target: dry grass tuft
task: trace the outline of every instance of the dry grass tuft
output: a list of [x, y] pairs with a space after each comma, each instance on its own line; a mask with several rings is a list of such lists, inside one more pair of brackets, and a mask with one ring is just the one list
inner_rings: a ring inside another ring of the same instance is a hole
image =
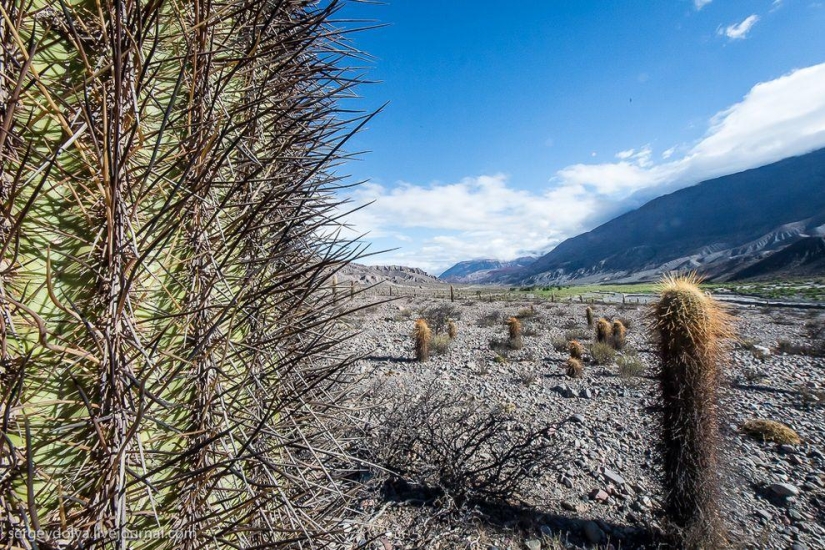
[[801, 443], [801, 438], [793, 429], [786, 425], [776, 421], [764, 419], [755, 419], [745, 422], [740, 430], [747, 435], [765, 442], [771, 442], [781, 444], [797, 445]]

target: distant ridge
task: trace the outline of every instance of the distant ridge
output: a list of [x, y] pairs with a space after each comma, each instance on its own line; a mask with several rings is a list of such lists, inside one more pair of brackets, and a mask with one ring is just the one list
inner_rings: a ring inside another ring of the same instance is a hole
[[535, 262], [537, 258], [528, 256], [526, 257], [521, 257], [511, 261], [503, 261], [492, 259], [484, 259], [464, 261], [454, 265], [439, 276], [439, 279], [445, 282], [460, 283], [483, 283], [489, 280], [504, 277], [520, 268], [528, 266]]
[[659, 278], [663, 272], [678, 270], [696, 270], [708, 278], [721, 281], [744, 277], [759, 277], [825, 274], [818, 238], [825, 236], [825, 148], [802, 156], [789, 158], [769, 165], [706, 181], [652, 200], [636, 210], [623, 214], [588, 232], [567, 240], [528, 266], [487, 277], [484, 282], [515, 284], [548, 284], [651, 281]]

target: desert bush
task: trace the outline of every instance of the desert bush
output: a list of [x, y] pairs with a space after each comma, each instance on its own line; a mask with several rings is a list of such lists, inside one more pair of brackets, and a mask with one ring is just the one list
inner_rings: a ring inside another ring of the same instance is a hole
[[733, 336], [730, 319], [717, 303], [698, 287], [698, 277], [689, 275], [682, 277], [665, 277], [660, 299], [652, 305], [652, 328], [662, 366], [659, 372], [660, 397], [662, 406], [661, 427], [661, 456], [665, 492], [665, 510], [669, 519], [677, 528], [681, 547], [690, 549], [719, 548], [724, 540], [719, 504], [720, 466], [718, 457], [719, 437], [719, 383], [725, 355], [724, 339]]
[[582, 378], [584, 373], [583, 363], [578, 359], [571, 357], [565, 362], [566, 373], [568, 377], [575, 378]]
[[555, 351], [560, 352], [568, 352], [568, 341], [565, 337], [559, 336], [555, 336], [551, 338], [551, 345]]
[[438, 355], [445, 354], [449, 349], [451, 343], [451, 339], [448, 334], [440, 334], [432, 336], [430, 346], [432, 353]]
[[496, 354], [493, 359], [494, 362], [498, 364], [504, 364], [508, 362], [507, 356], [501, 353], [496, 353]]
[[571, 357], [575, 359], [582, 360], [584, 352], [584, 348], [580, 342], [576, 340], [571, 340], [568, 344], [568, 350]]
[[597, 322], [595, 331], [596, 337], [596, 342], [600, 343], [609, 344], [611, 339], [612, 329], [610, 322], [604, 318], [600, 318]]
[[430, 345], [432, 337], [431, 331], [425, 319], [417, 319], [415, 323], [413, 333], [415, 352], [416, 361], [425, 361], [429, 359]]
[[605, 343], [595, 342], [590, 347], [590, 354], [596, 364], [601, 365], [608, 365], [613, 363], [616, 355], [616, 350], [610, 345]]
[[537, 313], [534, 306], [530, 305], [529, 307], [520, 309], [515, 316], [519, 319], [529, 319], [535, 317]]
[[619, 350], [623, 349], [626, 343], [626, 329], [622, 322], [616, 319], [613, 323], [610, 337], [612, 345], [614, 349]]
[[551, 426], [536, 426], [514, 416], [504, 407], [474, 399], [465, 392], [432, 381], [419, 390], [399, 384], [374, 390], [377, 406], [371, 409], [368, 432], [370, 458], [372, 462], [411, 482], [437, 490], [450, 499], [439, 499], [440, 503], [505, 502], [526, 489], [532, 477], [554, 470], [560, 462], [560, 451]]
[[574, 329], [565, 331], [564, 335], [565, 341], [578, 340], [587, 340], [591, 339], [591, 332], [583, 328], [578, 328]]
[[504, 315], [498, 311], [494, 311], [483, 315], [476, 322], [477, 326], [483, 328], [488, 328], [500, 325], [504, 319]]
[[645, 366], [636, 353], [624, 353], [615, 360], [619, 368], [619, 375], [623, 378], [630, 378], [642, 376], [645, 371]]
[[421, 315], [426, 321], [431, 330], [436, 334], [440, 334], [447, 331], [449, 321], [460, 320], [461, 314], [461, 310], [454, 305], [445, 303], [429, 307], [424, 310]]
[[504, 338], [494, 337], [489, 340], [489, 345], [490, 349], [499, 354], [505, 356], [507, 356], [511, 349], [508, 340]]
[[797, 433], [790, 427], [782, 423], [776, 421], [764, 419], [753, 419], [745, 422], [741, 427], [741, 431], [749, 436], [764, 442], [771, 442], [781, 444], [785, 444], [796, 445], [801, 443], [801, 439]]
[[522, 327], [521, 322], [515, 317], [511, 317], [507, 320], [508, 332], [508, 344], [511, 349], [516, 350], [523, 348]]
[[814, 357], [821, 357], [825, 356], [825, 342], [805, 343], [793, 342], [786, 340], [780, 340], [777, 344], [777, 351], [789, 355], [802, 355]]

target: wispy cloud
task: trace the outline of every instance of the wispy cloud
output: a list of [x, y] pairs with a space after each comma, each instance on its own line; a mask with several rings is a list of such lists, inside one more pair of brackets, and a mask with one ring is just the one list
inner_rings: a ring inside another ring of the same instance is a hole
[[741, 40], [745, 39], [753, 27], [760, 19], [758, 15], [754, 14], [748, 17], [740, 23], [730, 25], [726, 27], [720, 27], [718, 30], [718, 35], [727, 37], [730, 40]]
[[484, 257], [511, 259], [524, 254], [545, 251], [565, 239], [592, 228], [622, 206], [627, 209], [646, 199], [711, 178], [763, 165], [825, 146], [825, 63], [795, 71], [774, 80], [755, 85], [740, 102], [718, 113], [709, 122], [705, 135], [693, 144], [679, 144], [655, 155], [650, 144], [616, 153], [616, 162], [572, 165], [557, 171], [544, 191], [532, 192], [518, 189], [505, 174], [496, 174], [467, 178], [458, 182], [421, 185], [406, 182], [390, 187], [370, 183], [358, 188], [350, 197], [358, 204], [375, 201], [372, 205], [352, 215], [349, 220], [359, 231], [371, 231], [371, 237], [391, 237], [396, 234], [409, 235], [413, 240], [393, 255], [375, 257], [372, 263], [403, 263], [438, 272], [461, 260]]
[[694, 6], [697, 11], [699, 11], [704, 7], [712, 2], [712, 0], [694, 0]]

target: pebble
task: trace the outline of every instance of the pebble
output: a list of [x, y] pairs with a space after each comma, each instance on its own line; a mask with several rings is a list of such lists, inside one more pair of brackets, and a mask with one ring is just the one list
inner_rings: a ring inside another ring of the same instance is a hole
[[759, 517], [763, 518], [764, 520], [768, 521], [772, 519], [772, 514], [766, 510], [764, 509], [758, 509], [755, 514]]
[[530, 539], [525, 541], [525, 545], [528, 549], [529, 550], [540, 550], [541, 548], [541, 544], [540, 540], [536, 539]]
[[599, 489], [595, 489], [590, 493], [589, 497], [591, 500], [595, 500], [601, 502], [606, 502], [609, 498], [608, 493], [603, 490]]
[[793, 485], [786, 483], [773, 483], [769, 488], [772, 492], [778, 496], [782, 497], [786, 497], [797, 496], [800, 492], [798, 488]]
[[577, 423], [582, 423], [582, 425], [585, 421], [585, 420], [584, 416], [580, 414], [575, 414], [570, 417], [570, 420]]
[[623, 477], [609, 469], [605, 468], [603, 474], [608, 481], [618, 486], [622, 486], [626, 483]]

